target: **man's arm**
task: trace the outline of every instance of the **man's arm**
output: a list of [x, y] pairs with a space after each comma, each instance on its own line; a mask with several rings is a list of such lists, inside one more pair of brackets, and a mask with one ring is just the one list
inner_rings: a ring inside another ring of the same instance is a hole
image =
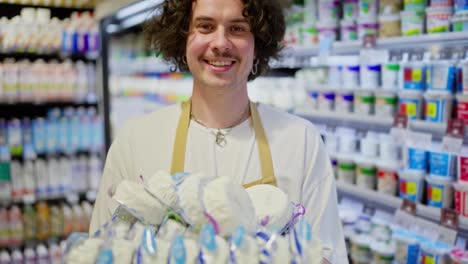
[[315, 127], [309, 127], [307, 134], [307, 147], [312, 149], [307, 149], [306, 160], [306, 174], [303, 182], [302, 191], [302, 202], [306, 209], [306, 219], [312, 224], [313, 234], [318, 235], [324, 247], [322, 254], [330, 263], [347, 264], [348, 260], [342, 228], [338, 213], [337, 197], [335, 181], [329, 157], [319, 133]]

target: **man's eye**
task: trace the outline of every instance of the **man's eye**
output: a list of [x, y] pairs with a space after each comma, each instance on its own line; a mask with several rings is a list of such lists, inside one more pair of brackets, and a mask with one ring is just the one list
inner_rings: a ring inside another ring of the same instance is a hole
[[232, 31], [237, 32], [241, 32], [246, 31], [245, 27], [241, 26], [232, 26]]
[[196, 26], [198, 27], [196, 28], [198, 28], [203, 31], [210, 31], [214, 29], [214, 27], [210, 24], [200, 24]]

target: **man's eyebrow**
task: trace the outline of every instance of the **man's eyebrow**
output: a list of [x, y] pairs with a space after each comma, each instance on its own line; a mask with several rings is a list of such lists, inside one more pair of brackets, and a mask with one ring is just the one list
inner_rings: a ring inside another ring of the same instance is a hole
[[[215, 19], [211, 17], [205, 16], [199, 16], [194, 19], [196, 21], [214, 21]], [[235, 18], [229, 21], [232, 23], [248, 23], [248, 20], [245, 18]]]
[[210, 17], [204, 16], [201, 16], [197, 17], [193, 20], [198, 21], [214, 21], [214, 19]]
[[248, 23], [248, 20], [245, 18], [236, 18], [234, 19], [233, 19], [229, 22], [236, 23]]

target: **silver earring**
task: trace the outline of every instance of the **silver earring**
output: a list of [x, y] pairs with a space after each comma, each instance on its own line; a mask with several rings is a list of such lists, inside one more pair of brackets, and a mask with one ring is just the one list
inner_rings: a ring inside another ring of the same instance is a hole
[[258, 71], [258, 67], [259, 61], [258, 59], [254, 59], [254, 63], [251, 71], [252, 75], [256, 75]]

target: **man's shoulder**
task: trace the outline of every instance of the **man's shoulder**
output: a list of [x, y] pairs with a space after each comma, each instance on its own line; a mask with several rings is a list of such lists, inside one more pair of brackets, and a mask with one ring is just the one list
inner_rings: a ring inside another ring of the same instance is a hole
[[175, 104], [168, 105], [157, 109], [151, 112], [129, 120], [127, 122], [127, 126], [138, 127], [156, 126], [159, 127], [169, 122], [173, 122], [178, 120], [178, 116], [180, 115], [180, 102]]

